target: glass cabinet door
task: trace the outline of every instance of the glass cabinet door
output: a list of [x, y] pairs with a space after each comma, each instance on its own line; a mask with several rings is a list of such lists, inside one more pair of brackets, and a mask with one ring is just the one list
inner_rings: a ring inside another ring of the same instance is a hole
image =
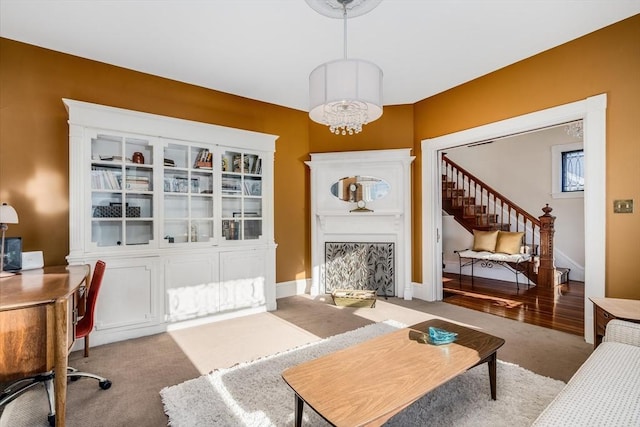
[[208, 148], [192, 145], [173, 143], [164, 147], [164, 199], [164, 239], [167, 244], [210, 242], [214, 237], [213, 162], [213, 154]]
[[221, 161], [221, 169], [222, 237], [227, 240], [252, 240], [259, 239], [262, 235], [262, 158], [258, 155], [250, 153], [235, 151], [223, 151]]
[[91, 241], [100, 247], [147, 245], [154, 239], [153, 184], [153, 147], [148, 139], [99, 134], [91, 140]]

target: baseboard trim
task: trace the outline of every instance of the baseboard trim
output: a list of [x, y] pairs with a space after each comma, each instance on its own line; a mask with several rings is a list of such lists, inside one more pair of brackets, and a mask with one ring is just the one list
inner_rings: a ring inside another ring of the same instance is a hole
[[276, 284], [276, 299], [288, 297], [308, 293], [311, 288], [311, 279], [298, 279], [293, 281], [281, 282]]
[[[276, 299], [309, 293], [311, 285], [311, 279], [301, 279], [285, 282], [277, 283], [276, 290]], [[423, 284], [416, 282], [412, 282], [412, 298], [428, 301], [426, 288]]]

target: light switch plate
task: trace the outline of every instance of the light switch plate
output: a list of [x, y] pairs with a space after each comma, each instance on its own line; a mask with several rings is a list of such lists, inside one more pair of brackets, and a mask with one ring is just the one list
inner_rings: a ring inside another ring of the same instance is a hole
[[627, 200], [614, 200], [614, 213], [633, 213], [633, 199], [629, 199]]

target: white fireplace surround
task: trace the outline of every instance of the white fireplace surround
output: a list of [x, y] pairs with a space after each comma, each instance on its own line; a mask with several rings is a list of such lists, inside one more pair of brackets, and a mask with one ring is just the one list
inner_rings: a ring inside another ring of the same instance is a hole
[[[411, 149], [393, 149], [310, 154], [312, 160], [305, 162], [311, 170], [311, 245], [312, 279], [311, 286], [308, 292], [313, 296], [325, 293], [324, 285], [321, 281], [321, 270], [325, 261], [325, 242], [369, 242], [373, 243], [390, 242], [395, 244], [395, 296], [406, 299], [412, 299], [411, 264], [411, 166], [415, 157], [411, 156]], [[357, 203], [340, 200], [331, 193], [331, 186], [343, 178], [352, 176], [373, 177], [386, 181], [389, 185], [389, 192], [382, 198], [367, 203], [366, 207], [372, 211], [354, 211]]]

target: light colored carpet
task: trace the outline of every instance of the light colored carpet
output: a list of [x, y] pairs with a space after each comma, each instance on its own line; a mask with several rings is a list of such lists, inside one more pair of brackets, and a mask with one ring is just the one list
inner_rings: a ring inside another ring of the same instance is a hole
[[[160, 392], [170, 425], [176, 427], [205, 426], [288, 426], [294, 424], [294, 393], [282, 380], [281, 374], [286, 368], [394, 330], [405, 325], [392, 321], [388, 321], [367, 326], [285, 352], [211, 373], [177, 385], [165, 388]], [[498, 401], [490, 400], [488, 373], [485, 365], [474, 368], [435, 390], [413, 404], [387, 422], [391, 426], [423, 425], [427, 422], [431, 426], [529, 426], [564, 386], [563, 382], [538, 375], [512, 364], [500, 362], [498, 366]], [[318, 426], [328, 425], [314, 412], [305, 405], [303, 425]]]

